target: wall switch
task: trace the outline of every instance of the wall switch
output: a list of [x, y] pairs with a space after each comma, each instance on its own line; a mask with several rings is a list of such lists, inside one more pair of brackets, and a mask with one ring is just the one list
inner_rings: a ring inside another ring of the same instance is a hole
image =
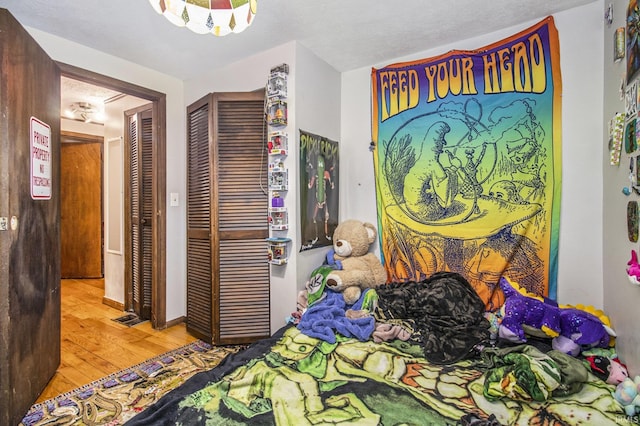
[[172, 193], [170, 193], [170, 206], [179, 206], [179, 194], [174, 192]]

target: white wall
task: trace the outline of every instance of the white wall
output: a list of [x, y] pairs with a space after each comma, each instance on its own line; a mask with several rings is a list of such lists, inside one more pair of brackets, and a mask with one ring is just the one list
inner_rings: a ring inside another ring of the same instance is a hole
[[[299, 188], [300, 170], [300, 150], [299, 129], [303, 130], [338, 142], [339, 154], [339, 161], [342, 161], [344, 144], [340, 137], [341, 109], [340, 105], [341, 91], [340, 73], [321, 60], [307, 49], [299, 45], [297, 49], [296, 72], [296, 95], [295, 99], [296, 107], [296, 125], [295, 132], [289, 137], [295, 144], [291, 154], [295, 162], [294, 174], [290, 176], [289, 204], [297, 207], [295, 215], [289, 218], [299, 224], [300, 214]], [[329, 247], [324, 247], [297, 253], [303, 242], [300, 226], [294, 226], [295, 237], [292, 249], [297, 259], [298, 266], [295, 277], [295, 286], [289, 285], [283, 288], [289, 289], [293, 287], [297, 290], [292, 296], [296, 296], [298, 291], [302, 290], [312, 271], [324, 262]], [[296, 304], [278, 310], [290, 314], [294, 309], [290, 308]], [[339, 221], [347, 218], [343, 215], [339, 217]], [[278, 323], [272, 321], [272, 327]], [[344, 180], [340, 175], [339, 180]], [[276, 307], [271, 311], [277, 311]]]
[[[231, 92], [252, 91], [265, 87], [271, 67], [284, 63], [289, 65], [291, 75], [288, 87], [289, 91], [288, 95], [291, 99], [295, 94], [295, 78], [293, 74], [296, 57], [296, 42], [290, 42], [235, 63], [223, 68], [209, 71], [198, 78], [184, 81], [184, 91], [185, 105], [189, 105], [203, 96], [215, 92]], [[295, 111], [293, 111], [294, 117], [288, 116], [290, 123], [295, 117]]]
[[104, 127], [102, 124], [92, 123], [87, 123], [80, 121], [69, 119], [61, 117], [61, 130], [70, 132], [81, 133], [99, 136], [104, 137]]
[[[602, 20], [603, 10], [599, 2], [553, 15], [559, 34], [563, 86], [562, 119], [563, 133], [562, 188], [559, 254], [558, 297], [559, 303], [584, 304], [602, 308], [603, 304], [602, 247], [602, 172], [601, 161], [603, 145], [599, 136], [602, 132]], [[373, 172], [373, 156], [368, 151], [368, 145], [371, 140], [371, 66], [342, 74], [342, 104], [341, 197], [342, 214], [376, 223], [375, 182]], [[477, 49], [510, 36], [538, 22], [538, 20], [526, 24], [453, 44], [423, 51], [411, 56], [390, 59], [373, 67], [380, 68], [393, 63], [432, 57], [453, 50]]]
[[[604, 304], [605, 312], [610, 315], [618, 335], [616, 347], [621, 359], [625, 362], [633, 376], [640, 374], [640, 309], [640, 287], [631, 284], [627, 279], [626, 266], [631, 257], [631, 250], [639, 251], [638, 243], [630, 242], [627, 235], [626, 216], [626, 208], [629, 201], [640, 201], [640, 197], [634, 194], [630, 196], [623, 195], [622, 188], [629, 185], [629, 162], [631, 158], [640, 155], [638, 151], [630, 155], [622, 152], [619, 166], [610, 166], [609, 161], [609, 152], [606, 148], [608, 139], [608, 131], [606, 126], [602, 129], [601, 146], [605, 154], [601, 156], [599, 165], [604, 171], [604, 274]], [[613, 39], [616, 28], [625, 26], [626, 11], [629, 1], [617, 0], [612, 2], [614, 9], [614, 21], [611, 26], [604, 26], [604, 32], [601, 36], [605, 47], [603, 56], [604, 60], [604, 105], [602, 122], [607, 123], [616, 112], [625, 112], [625, 106], [619, 95], [622, 79], [625, 74], [626, 62], [623, 60], [617, 63], [613, 62]], [[600, 10], [605, 11], [603, 2], [599, 1]]]
[[[57, 61], [78, 67], [166, 94], [167, 112], [167, 144], [166, 148], [167, 168], [167, 186], [166, 190], [167, 198], [171, 192], [178, 192], [182, 201], [185, 197], [186, 154], [185, 139], [185, 107], [183, 82], [178, 79], [81, 45], [32, 28], [27, 27], [26, 29], [51, 58]], [[166, 298], [167, 302], [166, 313], [167, 322], [185, 315], [186, 238], [185, 220], [186, 214], [184, 203], [177, 207], [170, 207], [168, 198], [165, 203], [167, 207], [166, 276]]]

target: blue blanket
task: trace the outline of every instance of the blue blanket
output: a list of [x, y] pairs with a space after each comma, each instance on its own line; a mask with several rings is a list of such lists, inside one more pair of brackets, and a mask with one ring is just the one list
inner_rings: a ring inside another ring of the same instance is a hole
[[320, 339], [330, 343], [336, 343], [336, 332], [346, 337], [354, 337], [361, 341], [365, 341], [370, 338], [375, 328], [375, 319], [371, 314], [361, 318], [347, 318], [346, 311], [350, 309], [355, 310], [360, 310], [367, 292], [372, 290], [368, 289], [362, 293], [358, 301], [352, 305], [347, 305], [342, 294], [331, 291], [326, 291], [325, 297], [308, 307], [302, 316], [297, 326], [300, 331], [306, 335]]

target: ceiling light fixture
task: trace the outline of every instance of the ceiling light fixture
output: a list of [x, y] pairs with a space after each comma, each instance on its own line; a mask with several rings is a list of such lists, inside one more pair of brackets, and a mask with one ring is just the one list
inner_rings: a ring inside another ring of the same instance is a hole
[[256, 14], [257, 8], [257, 0], [148, 0], [156, 11], [164, 16], [175, 25], [187, 28], [196, 33], [201, 34], [211, 33], [217, 36], [224, 36], [230, 33], [240, 33], [251, 25]]
[[68, 109], [65, 110], [65, 117], [71, 119], [84, 121], [86, 123], [90, 123], [95, 119], [100, 121], [101, 119], [98, 109], [90, 103], [86, 102], [75, 102], [70, 105]]

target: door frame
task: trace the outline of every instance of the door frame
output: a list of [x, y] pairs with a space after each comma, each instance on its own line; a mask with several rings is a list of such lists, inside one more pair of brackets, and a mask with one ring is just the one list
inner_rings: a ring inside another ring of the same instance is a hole
[[[153, 146], [152, 161], [152, 176], [153, 184], [152, 203], [155, 214], [154, 219], [156, 226], [153, 227], [152, 236], [152, 284], [151, 325], [157, 329], [163, 329], [167, 327], [166, 314], [166, 174], [166, 94], [80, 68], [72, 65], [56, 62], [60, 70], [62, 76], [99, 86], [150, 101], [152, 105], [153, 138], [155, 142]], [[131, 266], [125, 264], [125, 269]]]

